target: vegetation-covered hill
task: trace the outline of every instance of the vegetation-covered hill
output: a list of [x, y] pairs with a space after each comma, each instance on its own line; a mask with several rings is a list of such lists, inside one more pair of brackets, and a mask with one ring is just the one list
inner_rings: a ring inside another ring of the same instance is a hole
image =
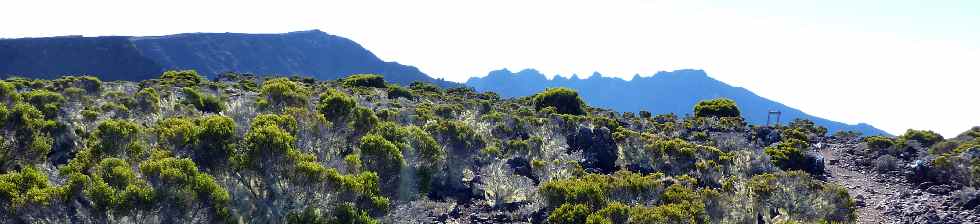
[[171, 71], [151, 80], [104, 82], [92, 77], [64, 77], [52, 80], [10, 79], [0, 82], [0, 121], [3, 125], [0, 152], [0, 223], [65, 223], [69, 222], [122, 223], [200, 223], [219, 222], [274, 223], [418, 223], [441, 222], [482, 223], [670, 223], [851, 222], [855, 219], [855, 204], [845, 188], [819, 180], [823, 163], [809, 151], [810, 143], [822, 138], [826, 130], [802, 120], [780, 128], [746, 126], [733, 102], [725, 99], [706, 101], [693, 108], [694, 117], [613, 112], [585, 105], [573, 89], [550, 89], [530, 97], [504, 100], [493, 93], [479, 93], [467, 88], [444, 89], [420, 82], [402, 88], [374, 75], [357, 75], [334, 81], [319, 82], [309, 78], [280, 78], [227, 74], [209, 82], [193, 71]]
[[503, 97], [519, 97], [532, 95], [547, 88], [564, 87], [576, 89], [589, 104], [624, 112], [633, 112], [645, 110], [658, 114], [685, 114], [690, 112], [690, 108], [699, 101], [722, 97], [736, 100], [743, 111], [743, 116], [749, 123], [761, 125], [766, 124], [768, 112], [774, 110], [782, 112], [782, 122], [796, 119], [806, 119], [826, 128], [831, 132], [844, 131], [854, 131], [869, 135], [889, 135], [884, 131], [863, 123], [852, 125], [817, 117], [758, 95], [746, 89], [732, 86], [710, 77], [703, 70], [680, 70], [669, 72], [660, 72], [648, 77], [635, 76], [629, 81], [618, 78], [602, 77], [598, 72], [584, 79], [577, 76], [566, 78], [559, 76], [550, 79], [536, 70], [527, 69], [515, 73], [507, 70], [491, 71], [486, 77], [469, 79], [466, 84], [480, 91], [490, 91], [498, 93]]

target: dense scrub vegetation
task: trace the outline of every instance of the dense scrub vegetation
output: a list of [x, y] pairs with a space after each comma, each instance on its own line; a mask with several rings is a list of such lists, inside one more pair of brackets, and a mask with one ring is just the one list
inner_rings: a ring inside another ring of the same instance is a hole
[[[319, 81], [298, 77], [269, 77], [229, 74], [209, 81], [192, 71], [168, 71], [156, 79], [138, 82], [102, 82], [92, 77], [67, 77], [56, 80], [7, 79], [0, 82], [0, 135], [0, 222], [197, 223], [222, 222], [272, 223], [380, 223], [483, 222], [582, 223], [661, 223], [854, 222], [854, 205], [846, 190], [816, 179], [821, 169], [808, 153], [814, 140], [824, 137], [826, 130], [802, 119], [780, 128], [746, 126], [732, 100], [708, 100], [693, 108], [695, 116], [620, 113], [586, 106], [574, 90], [563, 88], [550, 89], [531, 97], [505, 100], [493, 93], [480, 93], [468, 88], [443, 89], [421, 82], [403, 88], [386, 82], [379, 75], [357, 75], [334, 81]], [[930, 147], [954, 163], [979, 145], [976, 134], [949, 143], [927, 132], [911, 132], [897, 139], [869, 138], [869, 144], [889, 154], [894, 147]], [[968, 169], [941, 172], [977, 173]]]

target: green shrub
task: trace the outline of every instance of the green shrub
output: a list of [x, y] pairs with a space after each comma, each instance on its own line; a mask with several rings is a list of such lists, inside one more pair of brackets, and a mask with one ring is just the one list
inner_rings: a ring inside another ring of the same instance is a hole
[[142, 88], [136, 95], [137, 106], [140, 111], [151, 113], [159, 112], [160, 108], [159, 101], [160, 103], [160, 97], [156, 90], [152, 88]]
[[128, 117], [129, 113], [129, 108], [122, 104], [117, 103], [113, 102], [106, 102], [101, 106], [100, 110], [103, 112], [113, 112], [116, 117], [121, 117], [123, 118]]
[[357, 224], [376, 224], [381, 223], [371, 217], [365, 212], [358, 209], [349, 203], [343, 203], [336, 207], [333, 216], [337, 218], [331, 223]]
[[547, 223], [560, 224], [586, 224], [586, 218], [591, 214], [591, 210], [587, 205], [579, 204], [564, 204], [559, 207], [550, 213], [547, 219]]
[[799, 130], [806, 133], [818, 136], [824, 136], [827, 132], [827, 128], [817, 125], [813, 122], [809, 120], [805, 119], [800, 119], [798, 118], [788, 123], [787, 128]]
[[66, 90], [69, 88], [76, 88], [81, 89], [88, 93], [99, 93], [102, 88], [102, 81], [98, 77], [92, 76], [64, 76], [57, 79], [52, 80], [53, 86], [57, 89], [62, 89]]
[[881, 136], [869, 136], [864, 139], [864, 142], [867, 144], [870, 149], [875, 150], [885, 150], [891, 148], [894, 144], [894, 142], [889, 138]]
[[104, 121], [98, 125], [97, 130], [95, 135], [98, 141], [95, 150], [100, 155], [105, 155], [114, 156], [121, 155], [128, 152], [132, 143], [139, 140], [139, 138], [142, 128], [137, 124], [129, 121], [112, 119]]
[[421, 92], [426, 93], [441, 93], [441, 91], [439, 87], [431, 83], [425, 82], [413, 81], [409, 86], [410, 89]]
[[68, 98], [74, 101], [76, 101], [80, 100], [84, 97], [85, 93], [85, 90], [80, 88], [74, 87], [68, 87], [63, 90], [64, 95]]
[[453, 104], [451, 105], [437, 105], [434, 109], [434, 114], [443, 118], [450, 119], [454, 119], [457, 115], [463, 111], [463, 108], [459, 105]]
[[290, 133], [296, 133], [298, 125], [297, 120], [293, 117], [288, 115], [266, 114], [260, 114], [253, 119], [251, 125], [252, 128], [270, 125], [272, 126], [276, 126]]
[[214, 167], [224, 163], [232, 153], [238, 137], [236, 131], [237, 129], [234, 120], [229, 117], [220, 115], [210, 115], [197, 120], [200, 130], [197, 137], [198, 147], [195, 153], [195, 161], [207, 167]]
[[[208, 174], [199, 172], [195, 163], [189, 159], [179, 159], [171, 157], [154, 159], [145, 162], [139, 166], [141, 172], [153, 185], [157, 186], [158, 195], [172, 201], [195, 203], [199, 201], [211, 205], [213, 214], [218, 214], [223, 213], [224, 208], [230, 201], [230, 194]], [[193, 194], [185, 194], [190, 190]]]
[[353, 112], [353, 123], [351, 124], [355, 131], [355, 132], [362, 133], [371, 130], [380, 120], [371, 109], [366, 108], [362, 107], [356, 107]]
[[768, 173], [753, 176], [747, 183], [747, 188], [755, 195], [754, 199], [755, 203], [762, 203], [763, 207], [757, 208], [761, 210], [779, 209], [783, 210], [782, 215], [789, 219], [798, 220], [808, 223], [822, 221], [829, 223], [853, 223], [856, 217], [856, 206], [845, 188], [829, 183], [825, 183], [815, 179], [809, 174], [799, 171]]
[[483, 144], [484, 140], [477, 134], [473, 128], [462, 121], [454, 120], [438, 120], [437, 122], [431, 123], [425, 126], [426, 131], [458, 149], [468, 149], [475, 148]]
[[397, 188], [395, 180], [397, 180], [402, 168], [405, 164], [401, 150], [393, 143], [378, 135], [369, 134], [361, 138], [359, 146], [361, 153], [360, 157], [363, 163], [365, 169], [378, 173], [378, 175], [387, 177], [383, 187], [388, 188], [394, 187]]
[[0, 81], [0, 103], [8, 104], [12, 104], [21, 100], [21, 95], [17, 91], [17, 86], [11, 82], [5, 81]]
[[93, 173], [91, 186], [85, 189], [85, 194], [93, 203], [98, 210], [105, 211], [113, 211], [124, 214], [134, 209], [141, 208], [147, 208], [153, 203], [155, 195], [153, 189], [145, 182], [136, 177], [129, 163], [121, 159], [109, 157], [101, 160]]
[[535, 109], [540, 110], [549, 107], [554, 107], [557, 113], [564, 114], [581, 115], [585, 114], [584, 103], [576, 91], [568, 88], [560, 87], [558, 88], [549, 88], [533, 96], [533, 100]]
[[350, 87], [367, 87], [382, 88], [386, 88], [385, 83], [383, 76], [374, 74], [355, 74], [345, 78], [340, 81], [343, 85]]
[[290, 212], [286, 217], [286, 224], [328, 224], [329, 218], [321, 214], [320, 215], [320, 210], [312, 207], [308, 207], [301, 212]]
[[807, 143], [801, 140], [793, 139], [786, 141], [780, 142], [774, 146], [769, 147], [765, 149], [765, 153], [771, 157], [773, 164], [785, 170], [802, 170], [806, 169], [805, 152], [807, 148]]
[[40, 205], [46, 204], [62, 196], [63, 192], [62, 190], [49, 185], [48, 178], [43, 172], [32, 166], [27, 166], [18, 171], [10, 171], [0, 175], [0, 204], [4, 207], [6, 212], [15, 212], [20, 209], [24, 208], [31, 204]]
[[265, 81], [262, 85], [260, 98], [258, 104], [263, 107], [273, 107], [277, 108], [292, 107], [306, 107], [309, 96], [309, 92], [301, 83], [295, 82], [285, 78], [276, 78]]
[[639, 113], [639, 115], [641, 118], [648, 119], [652, 117], [652, 113], [648, 111], [641, 110]]
[[175, 71], [171, 70], [163, 73], [160, 77], [161, 80], [164, 84], [181, 87], [196, 86], [205, 81], [205, 79], [201, 76], [194, 70], [187, 70]]
[[[253, 119], [252, 126], [243, 139], [244, 149], [244, 154], [239, 155], [240, 166], [253, 169], [266, 169], [273, 165], [268, 162], [284, 159], [292, 152], [294, 152], [294, 146], [296, 139], [291, 133], [295, 128], [295, 121], [292, 117], [285, 115], [275, 115], [263, 114]], [[284, 126], [292, 126], [292, 129], [282, 127]]]
[[185, 103], [192, 105], [200, 111], [207, 113], [217, 113], [222, 111], [226, 108], [220, 96], [211, 95], [202, 93], [195, 88], [187, 87], [183, 87], [182, 91], [185, 96]]
[[660, 205], [652, 208], [644, 207], [640, 207], [634, 208], [631, 212], [631, 222], [638, 223], [693, 223], [709, 223], [704, 216], [703, 204], [700, 208], [695, 204], [700, 202], [695, 202], [693, 203], [679, 203]]
[[914, 140], [921, 144], [924, 147], [929, 147], [944, 140], [943, 136], [935, 132], [927, 130], [918, 130], [908, 129], [905, 134], [899, 136], [899, 143], [903, 145], [910, 140]]
[[325, 93], [321, 94], [319, 101], [317, 105], [317, 110], [327, 118], [334, 121], [341, 120], [345, 120], [344, 118], [348, 117], [355, 108], [356, 104], [354, 99], [345, 93], [332, 89], [328, 89]]
[[197, 137], [199, 130], [196, 124], [190, 119], [178, 117], [171, 117], [161, 120], [153, 130], [157, 135], [161, 143], [167, 143], [175, 149], [179, 149], [191, 146], [196, 143]]
[[80, 114], [81, 114], [84, 119], [92, 121], [97, 119], [100, 113], [92, 110], [81, 110]]
[[26, 101], [31, 104], [38, 109], [44, 114], [46, 118], [52, 118], [56, 117], [61, 108], [63, 104], [67, 101], [65, 97], [58, 93], [46, 90], [40, 89], [42, 90], [33, 90], [29, 92], [23, 94]]
[[707, 100], [701, 101], [696, 104], [694, 109], [695, 117], [740, 117], [740, 112], [734, 100], [723, 98], [716, 98], [718, 99]]
[[387, 86], [387, 98], [391, 99], [395, 99], [400, 97], [408, 99], [413, 99], [413, 94], [407, 89], [396, 84], [390, 84], [388, 85]]

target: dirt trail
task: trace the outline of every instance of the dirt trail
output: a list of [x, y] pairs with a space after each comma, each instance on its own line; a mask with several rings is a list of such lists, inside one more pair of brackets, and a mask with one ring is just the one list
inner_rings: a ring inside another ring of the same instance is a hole
[[934, 194], [920, 189], [907, 182], [903, 176], [897, 173], [883, 174], [876, 172], [873, 167], [856, 165], [854, 156], [845, 152], [854, 148], [854, 144], [840, 144], [832, 143], [819, 145], [818, 149], [820, 154], [824, 157], [827, 181], [836, 183], [847, 188], [857, 205], [858, 223], [980, 223], [980, 218], [968, 211], [960, 211], [958, 207], [953, 206], [952, 199], [947, 195]]
[[858, 205], [858, 223], [898, 223], [902, 222], [894, 217], [887, 216], [883, 208], [882, 203], [888, 203], [888, 196], [898, 194], [893, 186], [889, 186], [875, 181], [870, 173], [874, 172], [870, 170], [854, 170], [852, 166], [845, 166], [838, 154], [842, 153], [842, 145], [830, 144], [820, 148], [819, 152], [824, 158], [826, 164], [827, 180], [845, 186]]

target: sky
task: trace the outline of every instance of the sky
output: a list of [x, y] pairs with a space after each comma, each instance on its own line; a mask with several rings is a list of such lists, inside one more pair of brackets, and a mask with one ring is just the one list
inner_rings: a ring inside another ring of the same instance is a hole
[[315, 29], [352, 39], [386, 60], [411, 65], [434, 77], [461, 82], [503, 67], [513, 71], [532, 67], [547, 74], [584, 77], [595, 72], [624, 79], [680, 69], [702, 69], [715, 78], [817, 116], [847, 123], [868, 123], [897, 135], [909, 128], [934, 130], [949, 138], [980, 123], [980, 0], [922, 0], [765, 0], [733, 1], [711, 0], [532, 1], [522, 0], [466, 1], [393, 0], [323, 1], [176, 0], [164, 1], [34, 0], [0, 2], [0, 38], [70, 35], [160, 35], [191, 32], [227, 32], [274, 33]]

